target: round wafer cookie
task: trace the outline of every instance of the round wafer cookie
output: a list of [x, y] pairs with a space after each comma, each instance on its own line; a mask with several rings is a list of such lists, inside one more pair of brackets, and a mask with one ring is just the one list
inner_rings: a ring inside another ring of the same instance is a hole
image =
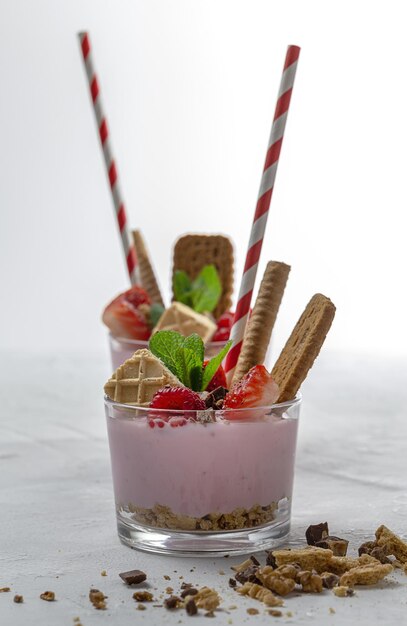
[[321, 294], [315, 294], [311, 299], [297, 323], [271, 372], [275, 381], [279, 386], [281, 392], [277, 402], [283, 402], [293, 399], [307, 375], [320, 351], [333, 320], [336, 308], [330, 299]]
[[222, 293], [218, 303], [213, 313], [217, 320], [222, 313], [231, 308], [232, 302], [234, 267], [234, 260], [233, 245], [228, 237], [221, 235], [187, 234], [178, 239], [174, 246], [173, 263], [173, 277], [177, 270], [184, 270], [193, 281], [205, 265], [212, 264], [216, 267], [222, 286]]
[[144, 240], [140, 230], [134, 230], [132, 233], [138, 259], [141, 281], [143, 287], [149, 295], [153, 304], [157, 303], [164, 307], [164, 303], [161, 294], [156, 278], [149, 256]]
[[231, 384], [238, 382], [253, 366], [264, 362], [271, 335], [282, 299], [290, 270], [290, 266], [282, 262], [270, 261], [267, 265], [260, 286], [257, 298], [245, 333], [242, 347]]

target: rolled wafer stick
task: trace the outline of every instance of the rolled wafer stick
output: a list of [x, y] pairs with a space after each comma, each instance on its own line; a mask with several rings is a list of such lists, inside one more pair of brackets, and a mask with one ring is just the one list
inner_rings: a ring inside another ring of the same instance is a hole
[[335, 315], [336, 308], [329, 298], [321, 294], [314, 294], [297, 323], [271, 372], [275, 381], [279, 386], [281, 392], [277, 402], [283, 402], [293, 399], [307, 375], [320, 351]]
[[282, 262], [270, 261], [266, 267], [255, 303], [244, 338], [242, 347], [234, 373], [232, 384], [240, 380], [253, 366], [263, 363], [284, 292], [290, 270], [290, 266]]
[[157, 281], [155, 275], [143, 237], [140, 230], [134, 230], [132, 233], [138, 259], [141, 281], [142, 286], [150, 296], [152, 303], [157, 303], [165, 307]]

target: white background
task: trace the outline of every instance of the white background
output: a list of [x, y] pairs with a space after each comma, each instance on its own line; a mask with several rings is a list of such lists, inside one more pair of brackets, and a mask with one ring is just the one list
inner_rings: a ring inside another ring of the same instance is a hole
[[405, 239], [407, 112], [405, 21], [401, 2], [214, 0], [151, 0], [111, 1], [1, 0], [0, 33], [0, 161], [0, 262], [1, 274], [0, 347], [15, 351], [64, 350], [97, 352], [105, 348], [105, 330], [99, 320], [103, 305], [128, 284], [76, 34], [81, 29], [89, 29], [130, 222], [143, 231], [167, 296], [172, 242], [185, 231], [229, 233], [236, 245], [238, 281], [241, 274], [286, 47], [291, 42], [302, 49], [263, 251], [260, 271], [269, 259], [283, 260], [293, 266], [276, 331], [276, 347], [283, 343], [310, 296], [318, 290], [331, 297], [339, 310], [327, 343], [330, 350], [406, 354]]

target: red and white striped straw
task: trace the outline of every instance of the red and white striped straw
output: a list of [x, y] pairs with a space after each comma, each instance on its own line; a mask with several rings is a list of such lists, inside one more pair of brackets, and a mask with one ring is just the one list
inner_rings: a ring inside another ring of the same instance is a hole
[[257, 271], [275, 180], [284, 133], [300, 51], [299, 46], [289, 46], [287, 50], [269, 142], [252, 226], [239, 294], [231, 333], [232, 345], [226, 359], [225, 369], [230, 385], [234, 372], [241, 349], [249, 312]]
[[86, 31], [78, 33], [84, 63], [90, 90], [94, 112], [98, 129], [113, 201], [128, 272], [130, 278], [131, 284], [140, 284], [140, 279], [137, 258], [134, 244], [127, 227], [127, 219], [125, 207], [119, 182], [116, 163], [113, 155], [108, 127], [106, 117], [102, 103], [97, 75], [95, 70], [89, 35]]

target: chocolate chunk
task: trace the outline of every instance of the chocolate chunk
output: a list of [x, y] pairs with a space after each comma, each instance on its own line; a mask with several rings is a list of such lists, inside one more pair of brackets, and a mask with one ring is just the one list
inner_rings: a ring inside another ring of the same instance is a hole
[[16, 594], [13, 599], [14, 602], [17, 603], [23, 603], [24, 600], [22, 595]]
[[216, 410], [222, 409], [224, 400], [228, 391], [226, 388], [220, 386], [214, 390], [208, 393], [205, 399], [205, 403], [207, 408], [212, 408]]
[[178, 607], [182, 601], [180, 600], [182, 599], [177, 596], [170, 596], [170, 597], [164, 600], [164, 606], [168, 609], [170, 610], [178, 608]]
[[307, 529], [305, 534], [308, 546], [309, 545], [315, 546], [316, 542], [320, 541], [329, 535], [328, 524], [326, 522], [315, 525], [310, 525]]
[[334, 556], [346, 556], [347, 552], [348, 544], [349, 543], [347, 540], [339, 538], [335, 536], [327, 536], [314, 544], [316, 548], [317, 547], [332, 550]]
[[128, 585], [139, 584], [145, 581], [147, 577], [145, 573], [140, 570], [131, 570], [133, 571], [123, 572], [119, 574], [120, 578]]
[[194, 600], [191, 598], [186, 604], [185, 608], [188, 615], [192, 616], [197, 614], [198, 610]]
[[321, 575], [322, 583], [323, 587], [327, 589], [331, 589], [338, 585], [340, 578], [336, 575], [332, 573], [326, 573]]
[[251, 555], [250, 557], [251, 561], [255, 564], [253, 565], [260, 566], [260, 563], [254, 555]]
[[371, 550], [370, 555], [378, 560], [383, 564], [387, 564], [392, 562], [391, 561], [387, 556], [385, 549], [382, 547], [376, 546], [378, 547], [375, 547]]
[[192, 583], [182, 582], [181, 587], [182, 590], [188, 589], [193, 587]]
[[198, 592], [197, 588], [189, 587], [185, 589], [180, 593], [181, 598], [184, 598], [188, 596], [192, 596], [197, 594]]
[[274, 556], [273, 555], [272, 551], [267, 552], [266, 565], [271, 566], [274, 570], [277, 566], [276, 561]]
[[231, 588], [234, 589], [236, 587], [237, 583], [234, 578], [229, 578], [229, 587], [233, 587]]
[[371, 552], [377, 545], [376, 541], [368, 541], [361, 544], [361, 545], [358, 549], [358, 553], [360, 557], [363, 554], [370, 554]]
[[236, 572], [235, 579], [242, 584], [249, 582], [256, 583], [260, 583], [256, 575], [258, 570], [257, 566], [253, 565], [240, 572]]

